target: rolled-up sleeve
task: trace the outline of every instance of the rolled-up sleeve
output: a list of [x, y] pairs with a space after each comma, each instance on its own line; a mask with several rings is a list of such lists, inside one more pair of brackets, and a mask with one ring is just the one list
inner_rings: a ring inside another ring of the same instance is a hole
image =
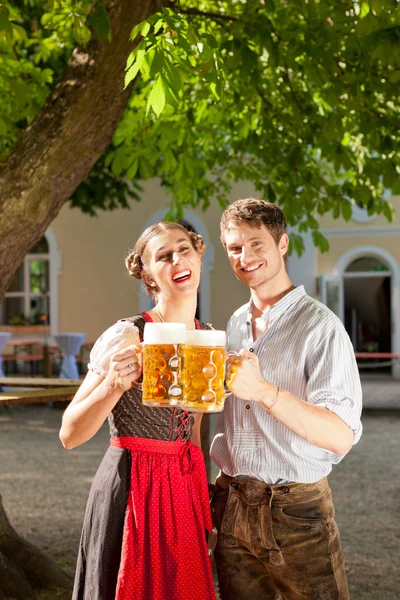
[[352, 345], [348, 335], [340, 321], [336, 318], [319, 338], [315, 351], [309, 358], [307, 365], [307, 375], [308, 379], [306, 391], [307, 401], [313, 404], [325, 407], [339, 416], [354, 432], [353, 446], [359, 441], [362, 433], [361, 413], [362, 409], [362, 391], [359, 373]]

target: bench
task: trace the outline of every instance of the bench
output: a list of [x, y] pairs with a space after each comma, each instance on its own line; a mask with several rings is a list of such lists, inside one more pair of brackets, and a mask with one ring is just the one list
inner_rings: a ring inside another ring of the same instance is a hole
[[37, 377], [0, 377], [0, 390], [4, 387], [12, 387], [39, 388], [26, 391], [4, 391], [0, 392], [0, 406], [6, 406], [16, 404], [45, 403], [50, 402], [71, 401], [82, 382], [81, 380]]
[[6, 406], [20, 404], [46, 403], [50, 402], [71, 401], [79, 387], [77, 386], [72, 386], [68, 387], [64, 387], [41, 389], [28, 391], [10, 392], [0, 392], [0, 406]]
[[17, 377], [7, 376], [5, 377], [0, 377], [0, 387], [24, 387], [28, 388], [32, 387], [47, 388], [74, 387], [73, 386], [79, 387], [83, 380], [75, 379], [47, 378], [41, 377]]

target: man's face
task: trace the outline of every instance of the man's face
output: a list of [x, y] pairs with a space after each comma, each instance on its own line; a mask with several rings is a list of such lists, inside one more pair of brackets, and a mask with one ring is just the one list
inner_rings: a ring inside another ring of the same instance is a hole
[[280, 277], [285, 280], [287, 276], [283, 257], [286, 253], [288, 246], [288, 234], [283, 234], [277, 245], [268, 229], [263, 224], [259, 227], [252, 227], [245, 222], [237, 224], [230, 224], [224, 234], [224, 240], [229, 260], [234, 273], [239, 280], [252, 289], [256, 289], [267, 283], [275, 283], [279, 285]]

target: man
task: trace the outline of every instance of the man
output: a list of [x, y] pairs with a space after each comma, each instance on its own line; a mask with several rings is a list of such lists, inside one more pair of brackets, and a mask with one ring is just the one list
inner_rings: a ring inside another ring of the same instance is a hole
[[222, 600], [347, 600], [349, 596], [343, 559], [331, 495], [326, 476], [361, 437], [361, 387], [353, 349], [342, 323], [329, 309], [306, 294], [303, 286], [293, 287], [285, 268], [289, 242], [284, 215], [278, 207], [264, 201], [251, 198], [236, 201], [224, 211], [221, 222], [221, 238], [235, 276], [250, 288], [251, 300], [234, 313], [228, 324], [228, 350], [240, 351], [240, 358], [230, 357], [227, 382], [232, 393], [219, 420], [211, 449], [211, 456], [221, 470], [212, 503], [219, 532], [215, 555]]

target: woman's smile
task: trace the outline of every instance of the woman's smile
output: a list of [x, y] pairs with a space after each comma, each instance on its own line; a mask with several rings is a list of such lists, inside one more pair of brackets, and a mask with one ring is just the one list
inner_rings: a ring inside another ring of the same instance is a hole
[[187, 281], [191, 279], [192, 273], [189, 269], [184, 269], [173, 274], [172, 276], [172, 280], [176, 283], [181, 283], [185, 281]]

